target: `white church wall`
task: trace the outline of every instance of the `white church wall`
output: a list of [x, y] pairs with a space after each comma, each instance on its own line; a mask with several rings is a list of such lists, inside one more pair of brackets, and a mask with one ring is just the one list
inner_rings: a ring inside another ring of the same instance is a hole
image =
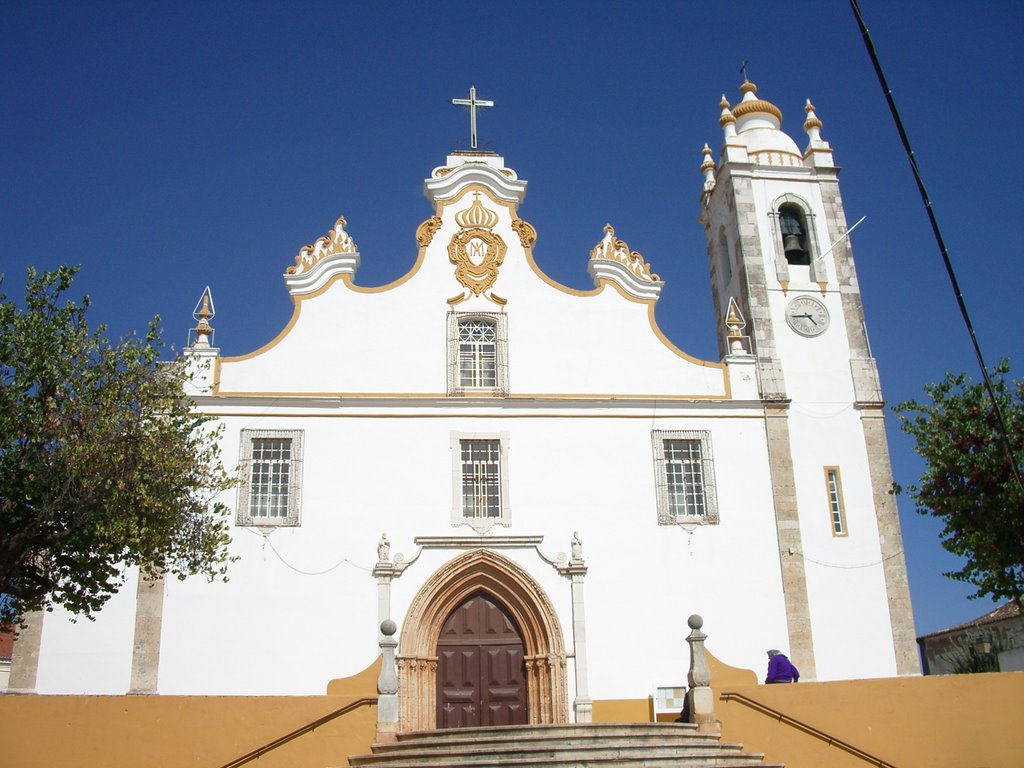
[[60, 607], [44, 615], [35, 690], [42, 694], [125, 694], [129, 689], [135, 616], [135, 598], [138, 582], [138, 568], [128, 568], [125, 573], [125, 582], [118, 592], [106, 602], [93, 621], [83, 617], [75, 617]]

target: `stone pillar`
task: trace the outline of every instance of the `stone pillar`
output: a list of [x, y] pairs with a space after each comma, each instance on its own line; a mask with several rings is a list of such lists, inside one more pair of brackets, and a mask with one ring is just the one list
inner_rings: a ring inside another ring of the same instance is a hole
[[571, 558], [562, 575], [568, 575], [571, 581], [574, 654], [574, 667], [576, 683], [576, 698], [574, 702], [574, 720], [579, 723], [592, 723], [592, 701], [589, 694], [586, 641], [586, 628], [584, 604], [584, 578], [588, 570], [582, 556], [582, 540], [578, 532], [574, 532], [571, 547]]
[[398, 643], [394, 638], [397, 628], [395, 621], [388, 619], [381, 623], [380, 630], [382, 638], [379, 643], [382, 656], [382, 663], [377, 685], [378, 695], [378, 717], [376, 737], [376, 743], [392, 743], [396, 739], [399, 717], [398, 679], [396, 661], [396, 650]]
[[[377, 548], [378, 560], [371, 574], [377, 579], [378, 591], [378, 627], [382, 626], [383, 622], [390, 620], [390, 597], [392, 580], [401, 572], [391, 560], [390, 555], [390, 543], [386, 534], [382, 534]], [[384, 635], [379, 631], [378, 641], [383, 640]]]
[[897, 675], [920, 675], [920, 666], [906, 564], [896, 499], [889, 492], [893, 481], [885, 428], [883, 406], [860, 405], [860, 410], [865, 438], [879, 538], [896, 662]]
[[789, 401], [765, 402], [765, 422], [784, 596], [789, 644], [792, 659], [804, 678], [810, 681], [816, 677], [816, 670], [808, 593], [804, 563], [801, 553], [803, 551], [788, 420]]
[[157, 689], [162, 625], [162, 610], [164, 599], [164, 577], [162, 573], [154, 576], [148, 575], [140, 568], [137, 591], [135, 621], [129, 694], [157, 694]]
[[700, 615], [695, 614], [688, 617], [688, 625], [692, 630], [686, 639], [690, 647], [690, 665], [687, 678], [689, 688], [687, 695], [691, 722], [696, 723], [698, 733], [716, 734], [720, 733], [720, 724], [715, 717], [713, 693], [711, 687], [711, 675], [705, 652], [704, 642], [707, 636], [700, 631], [704, 621]]
[[44, 615], [43, 611], [36, 611], [26, 615], [24, 619], [25, 627], [18, 629], [13, 648], [12, 661], [8, 685], [8, 693], [35, 694], [36, 690], [37, 675]]

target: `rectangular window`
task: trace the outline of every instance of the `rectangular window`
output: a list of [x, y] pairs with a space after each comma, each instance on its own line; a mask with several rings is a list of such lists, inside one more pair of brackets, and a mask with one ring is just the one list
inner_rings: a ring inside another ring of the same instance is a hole
[[502, 313], [463, 313], [449, 312], [448, 317], [448, 395], [504, 395], [508, 393], [507, 374], [507, 338], [506, 327], [507, 317]]
[[480, 533], [486, 532], [495, 524], [507, 526], [511, 524], [507, 494], [507, 461], [508, 433], [490, 434], [478, 434], [452, 433], [451, 444], [453, 459], [453, 525], [468, 524]]
[[500, 444], [498, 440], [461, 440], [463, 515], [469, 518], [491, 518], [500, 517]]
[[828, 466], [824, 468], [828, 504], [833, 536], [844, 536], [848, 535], [845, 513], [840, 472], [839, 467], [835, 466]]
[[237, 517], [238, 525], [279, 526], [298, 525], [302, 453], [302, 430], [242, 430], [240, 455], [241, 473]]
[[652, 433], [652, 445], [654, 453], [659, 524], [698, 523], [719, 523], [711, 448], [710, 433], [705, 431], [665, 431], [657, 430]]

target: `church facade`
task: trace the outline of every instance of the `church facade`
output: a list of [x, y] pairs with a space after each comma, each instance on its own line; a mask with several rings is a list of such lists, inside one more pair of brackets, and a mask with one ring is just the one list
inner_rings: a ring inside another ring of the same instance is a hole
[[596, 702], [646, 699], [685, 684], [687, 615], [702, 614], [712, 654], [730, 665], [762, 670], [770, 646], [786, 651], [807, 681], [915, 674], [919, 671], [907, 580], [883, 422], [883, 399], [870, 350], [831, 148], [808, 101], [804, 151], [781, 128], [781, 112], [745, 81], [738, 104], [719, 106], [724, 140], [717, 162], [705, 146], [699, 199], [721, 352], [719, 361], [695, 360], [659, 330], [653, 313], [663, 285], [650, 265], [607, 225], [588, 257], [591, 290], [568, 289], [545, 275], [532, 259], [536, 230], [517, 213], [528, 186], [499, 155], [477, 151], [454, 153], [423, 182], [432, 213], [417, 229], [418, 258], [409, 273], [387, 285], [366, 288], [357, 282], [360, 254], [343, 218], [288, 265], [283, 280], [295, 304], [292, 319], [274, 340], [248, 354], [227, 358], [211, 345], [208, 305], [187, 354], [195, 407], [220, 421], [224, 465], [239, 467], [239, 486], [225, 495], [235, 517], [229, 582], [132, 580], [93, 623], [68, 623], [59, 611], [32, 622], [22, 658], [37, 693], [321, 694], [329, 681], [363, 670], [378, 654], [383, 620], [398, 625], [399, 727], [403, 730], [493, 723], [589, 721]]

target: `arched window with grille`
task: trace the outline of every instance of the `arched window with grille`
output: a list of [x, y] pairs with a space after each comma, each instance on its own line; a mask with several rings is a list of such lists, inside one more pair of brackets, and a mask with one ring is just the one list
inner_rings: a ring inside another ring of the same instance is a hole
[[501, 313], [449, 313], [449, 375], [448, 390], [451, 395], [484, 394], [503, 395], [507, 393], [506, 317]]

